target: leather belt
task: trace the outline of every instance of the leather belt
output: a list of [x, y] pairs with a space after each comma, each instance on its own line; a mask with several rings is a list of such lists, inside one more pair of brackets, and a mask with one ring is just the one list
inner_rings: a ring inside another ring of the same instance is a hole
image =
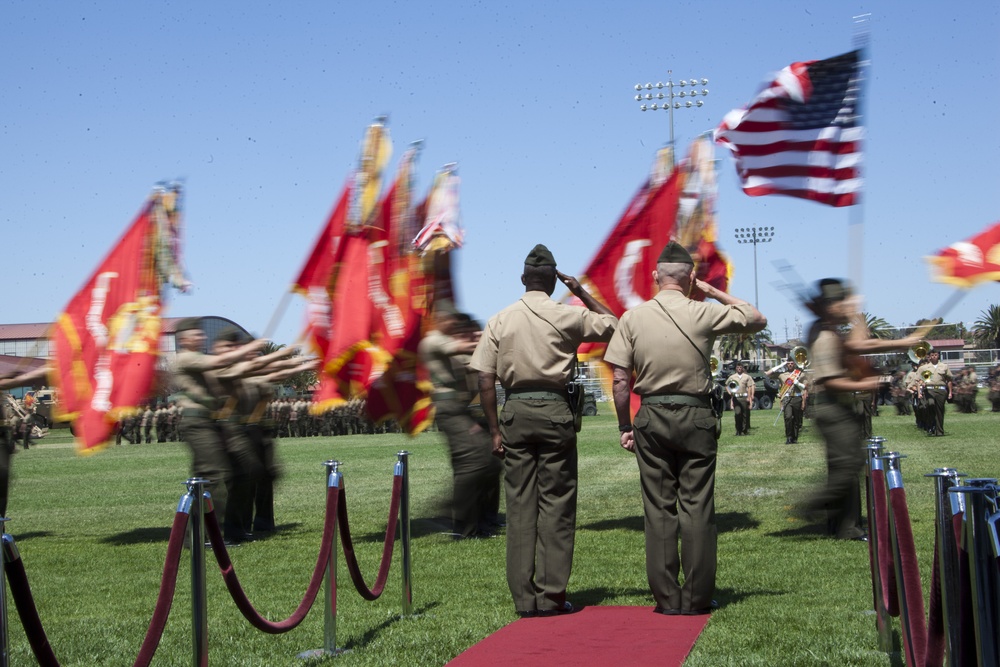
[[642, 403], [649, 405], [674, 405], [711, 408], [711, 401], [709, 396], [700, 396], [684, 394], [656, 394], [654, 395], [646, 395], [641, 397]]
[[567, 397], [559, 392], [543, 390], [512, 390], [507, 393], [507, 399], [526, 400], [551, 400], [566, 401]]

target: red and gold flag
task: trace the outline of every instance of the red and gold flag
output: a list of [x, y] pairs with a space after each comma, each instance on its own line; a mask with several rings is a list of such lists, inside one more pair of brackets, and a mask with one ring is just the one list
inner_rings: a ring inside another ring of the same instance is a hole
[[351, 188], [350, 184], [346, 184], [336, 204], [299, 275], [293, 283], [292, 289], [303, 296], [307, 301], [306, 314], [306, 336], [315, 354], [321, 358], [325, 358], [330, 344], [331, 311], [330, 296], [328, 290], [332, 277], [336, 251], [344, 233]]
[[179, 254], [180, 225], [179, 186], [155, 190], [129, 228], [59, 317], [51, 338], [54, 349], [53, 384], [59, 387], [61, 416], [72, 420], [80, 454], [94, 453], [105, 446], [113, 432], [117, 421], [138, 410], [147, 398], [154, 379], [159, 351], [162, 306], [161, 286], [168, 281], [184, 291], [188, 285], [180, 269]]
[[927, 258], [933, 268], [935, 280], [964, 288], [970, 288], [983, 282], [1000, 281], [1000, 221], [982, 232], [964, 241], [957, 242], [940, 251], [936, 255]]

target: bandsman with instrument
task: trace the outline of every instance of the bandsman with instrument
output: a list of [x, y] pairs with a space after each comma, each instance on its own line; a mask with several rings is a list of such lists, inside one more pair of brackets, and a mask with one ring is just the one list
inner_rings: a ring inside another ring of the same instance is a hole
[[953, 398], [953, 376], [949, 367], [940, 360], [939, 352], [932, 348], [927, 354], [927, 364], [921, 371], [924, 394], [927, 399], [928, 435], [934, 437], [944, 436], [943, 424], [946, 402]]
[[726, 384], [726, 390], [730, 397], [730, 403], [735, 415], [736, 436], [749, 435], [750, 423], [750, 411], [754, 401], [755, 383], [752, 377], [745, 372], [745, 365], [741, 362], [737, 362], [735, 368], [736, 372], [728, 377]]
[[803, 366], [808, 365], [808, 354], [805, 348], [800, 346], [793, 349], [792, 354], [785, 363], [780, 364], [764, 373], [769, 376], [781, 371], [778, 377], [781, 387], [778, 396], [785, 427], [786, 444], [796, 444], [802, 423], [802, 419], [808, 398], [808, 393], [803, 375], [803, 368], [798, 367], [796, 361], [800, 359]]

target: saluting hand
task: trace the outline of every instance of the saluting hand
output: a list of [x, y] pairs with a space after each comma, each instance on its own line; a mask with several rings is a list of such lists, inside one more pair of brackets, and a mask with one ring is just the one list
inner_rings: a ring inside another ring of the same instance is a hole
[[556, 273], [557, 277], [564, 283], [571, 293], [578, 296], [581, 289], [581, 285], [575, 277], [562, 273], [557, 270]]

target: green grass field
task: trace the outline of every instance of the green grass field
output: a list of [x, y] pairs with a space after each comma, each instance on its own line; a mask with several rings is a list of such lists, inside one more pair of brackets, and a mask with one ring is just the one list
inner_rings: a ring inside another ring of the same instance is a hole
[[[275, 494], [279, 534], [232, 550], [236, 570], [256, 607], [274, 621], [288, 616], [302, 597], [319, 548], [325, 490], [324, 459], [341, 459], [352, 527], [361, 564], [370, 582], [377, 568], [397, 450], [410, 450], [415, 616], [401, 619], [401, 585], [397, 554], [383, 598], [367, 603], [353, 590], [341, 557], [337, 644], [350, 652], [324, 662], [348, 665], [440, 665], [515, 618], [504, 576], [504, 538], [453, 542], [440, 521], [451, 475], [444, 446], [436, 432], [412, 439], [394, 435], [281, 440], [279, 447], [285, 474]], [[686, 665], [901, 665], [901, 658], [877, 651], [866, 544], [825, 539], [820, 527], [792, 519], [788, 508], [825, 477], [822, 444], [809, 424], [798, 445], [787, 446], [773, 410], [753, 413], [751, 437], [733, 438], [732, 413], [727, 413], [720, 449], [716, 496], [720, 537], [717, 599], [720, 603]], [[49, 640], [63, 665], [127, 665], [135, 658], [154, 606], [170, 527], [190, 465], [183, 444], [121, 446], [91, 457], [79, 457], [58, 430], [31, 449], [15, 454], [7, 531], [15, 536]], [[600, 416], [586, 419], [580, 439], [580, 483], [576, 555], [569, 593], [575, 604], [653, 606], [645, 580], [640, 492], [635, 461], [617, 446], [617, 425], [608, 405]], [[948, 465], [976, 476], [997, 476], [998, 414], [947, 415], [947, 438], [926, 438], [912, 426], [912, 419], [884, 412], [875, 421], [875, 432], [888, 438], [888, 448], [908, 455], [902, 465], [921, 568], [927, 586], [933, 546], [933, 485], [923, 474]], [[323, 645], [323, 602], [319, 601], [301, 627], [283, 635], [266, 635], [252, 628], [235, 609], [211, 556], [207, 562], [210, 663], [214, 665], [294, 665], [300, 652]], [[173, 609], [153, 665], [191, 665], [190, 561], [184, 552]], [[10, 664], [35, 664], [19, 620], [9, 601]]]

